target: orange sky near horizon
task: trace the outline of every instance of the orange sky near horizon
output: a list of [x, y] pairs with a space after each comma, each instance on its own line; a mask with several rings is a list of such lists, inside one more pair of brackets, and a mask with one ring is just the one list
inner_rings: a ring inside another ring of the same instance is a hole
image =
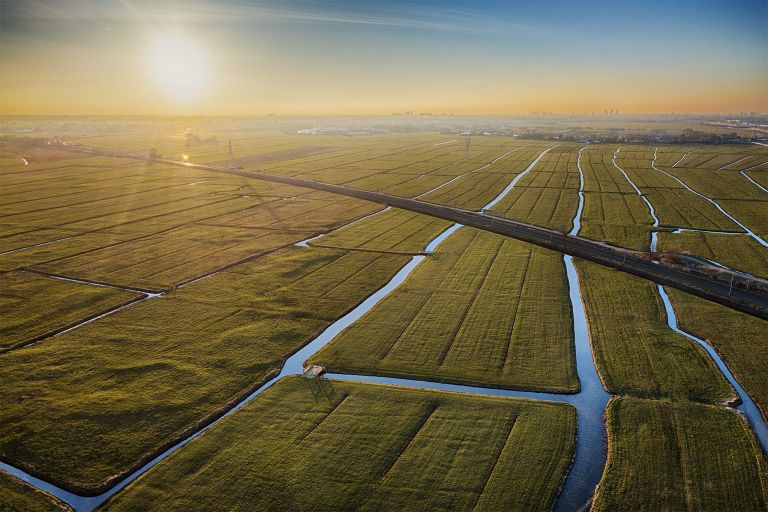
[[[624, 113], [697, 113], [768, 112], [768, 28], [758, 20], [748, 27], [727, 2], [716, 11], [681, 25], [675, 12], [646, 13], [656, 23], [649, 32], [636, 12], [619, 13], [619, 21], [596, 18], [593, 12], [583, 19], [550, 20], [532, 7], [518, 7], [507, 18], [502, 3], [477, 12], [428, 10], [386, 17], [381, 7], [374, 13], [351, 13], [352, 7], [329, 11], [326, 3], [307, 13], [306, 7], [258, 9], [200, 0], [188, 5], [206, 6], [207, 11], [153, 11], [150, 3], [131, 3], [130, 17], [123, 12], [127, 1], [108, 8], [92, 8], [68, 13], [53, 9], [61, 3], [21, 3], [18, 12], [6, 12], [0, 36], [0, 115], [305, 115], [352, 114], [375, 115], [406, 111], [461, 114], [600, 113], [609, 108]], [[666, 18], [680, 33], [670, 34]]]

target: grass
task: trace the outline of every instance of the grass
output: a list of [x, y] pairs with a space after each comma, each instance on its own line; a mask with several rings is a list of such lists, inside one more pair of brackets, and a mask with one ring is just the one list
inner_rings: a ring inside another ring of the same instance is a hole
[[753, 239], [746, 235], [728, 235], [711, 233], [691, 232], [683, 232], [678, 234], [660, 233], [659, 238], [659, 250], [666, 251], [683, 252], [714, 261], [732, 268], [764, 277], [768, 277], [768, 249], [761, 246]]
[[706, 230], [739, 231], [740, 227], [725, 216], [713, 205], [702, 198], [684, 189], [655, 189], [644, 191], [655, 210], [661, 226], [689, 228]]
[[745, 421], [730, 409], [709, 405], [660, 401], [622, 397], [611, 400], [606, 413], [609, 441], [609, 453], [606, 468], [592, 510], [596, 512], [619, 510], [677, 511], [682, 510], [766, 510], [768, 503], [765, 457]]
[[163, 446], [268, 378], [280, 367], [283, 359], [309, 341], [316, 333], [382, 285], [407, 261], [405, 257], [358, 252], [292, 248], [239, 266], [178, 290], [173, 295], [149, 300], [46, 342], [4, 354], [0, 377], [0, 458], [73, 489], [95, 489], [113, 476], [137, 465]]
[[612, 394], [628, 394], [651, 398], [667, 397], [679, 399], [719, 402], [733, 399], [734, 392], [704, 350], [686, 337], [676, 333], [667, 326], [665, 312], [655, 284], [639, 278], [579, 260], [577, 264], [597, 368], [606, 387]]
[[739, 312], [712, 302], [669, 288], [668, 293], [675, 309], [679, 325], [684, 330], [710, 343], [718, 352], [741, 384], [760, 409], [764, 418], [768, 419], [768, 337], [768, 322]]
[[351, 248], [378, 251], [392, 251], [416, 253], [423, 251], [430, 241], [451, 225], [452, 223], [431, 217], [403, 210], [390, 209], [331, 233], [310, 243], [314, 246]]
[[569, 228], [578, 207], [578, 200], [579, 177], [576, 165], [578, 151], [578, 147], [569, 145], [554, 148], [544, 155], [535, 168], [525, 175], [507, 195], [492, 209], [494, 213], [513, 219], [541, 226], [557, 229]]
[[150, 289], [165, 289], [185, 280], [201, 275], [255, 254], [295, 242], [307, 237], [310, 233], [304, 232], [249, 229], [232, 227], [190, 224], [158, 234], [119, 244], [37, 266], [39, 270], [80, 278]]
[[341, 372], [385, 375], [498, 387], [576, 392], [579, 388], [575, 367], [571, 309], [562, 257], [503, 237], [463, 227], [443, 243], [433, 256], [427, 258], [402, 285], [320, 351], [311, 361]]
[[6, 348], [36, 338], [65, 327], [87, 317], [117, 306], [138, 297], [138, 295], [113, 289], [59, 280], [28, 273], [0, 273], [0, 316], [3, 320], [0, 326], [0, 348]]
[[49, 495], [40, 491], [20, 480], [6, 473], [0, 472], [0, 510], [4, 512], [58, 512], [71, 511], [72, 509]]
[[606, 193], [586, 192], [585, 197], [581, 228], [578, 235], [597, 240], [604, 241], [620, 246], [640, 250], [648, 250], [650, 243], [650, 229], [653, 221], [643, 200], [634, 193]]
[[[449, 175], [456, 180], [449, 181], [445, 179], [445, 185], [424, 195], [422, 199], [434, 203], [470, 209], [479, 209], [497, 196], [509, 183], [514, 177], [522, 171], [547, 147], [551, 145], [546, 143], [535, 143], [528, 141], [517, 146], [505, 145], [487, 150], [477, 157], [469, 160], [462, 160], [460, 165], [451, 166]], [[447, 173], [448, 169], [438, 171]]]
[[309, 380], [291, 376], [279, 382], [238, 412], [136, 481], [107, 504], [106, 510], [153, 510], [164, 511], [197, 509], [256, 510], [394, 510], [549, 510], [570, 464], [575, 439], [576, 417], [574, 408], [561, 404], [466, 395], [329, 380]]

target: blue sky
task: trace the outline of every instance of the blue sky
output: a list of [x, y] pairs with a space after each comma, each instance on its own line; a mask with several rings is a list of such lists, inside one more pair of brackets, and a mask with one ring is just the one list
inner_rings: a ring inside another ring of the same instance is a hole
[[[47, 0], [4, 3], [0, 26], [0, 56], [5, 113], [190, 113], [211, 114], [312, 113], [386, 113], [397, 110], [437, 111], [469, 113], [516, 113], [532, 111], [583, 112], [615, 108], [624, 112], [768, 110], [768, 1], [639, 1], [443, 2], [201, 1], [176, 2], [124, 0], [105, 1]], [[147, 47], [158, 34], [179, 32], [207, 55], [211, 78], [197, 101], [180, 106], [146, 76]]]

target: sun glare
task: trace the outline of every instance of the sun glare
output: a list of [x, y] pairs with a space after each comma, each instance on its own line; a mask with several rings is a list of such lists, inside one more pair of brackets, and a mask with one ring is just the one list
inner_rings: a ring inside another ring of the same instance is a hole
[[180, 33], [158, 34], [151, 42], [147, 57], [147, 64], [150, 77], [154, 84], [165, 93], [177, 104], [189, 104], [202, 95], [210, 81], [210, 66], [208, 54], [205, 48], [195, 41]]

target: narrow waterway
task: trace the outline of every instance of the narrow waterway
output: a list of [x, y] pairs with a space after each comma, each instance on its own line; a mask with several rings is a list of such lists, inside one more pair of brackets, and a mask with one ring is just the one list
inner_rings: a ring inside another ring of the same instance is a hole
[[[659, 226], [659, 219], [653, 206], [646, 196], [641, 191], [637, 186], [630, 178], [623, 168], [618, 165], [616, 161], [616, 157], [621, 149], [621, 145], [614, 153], [612, 159], [613, 164], [624, 176], [628, 183], [632, 186], [636, 193], [645, 203], [653, 220], [652, 226], [657, 229]], [[654, 228], [651, 232], [650, 252], [657, 252], [658, 236], [658, 232]], [[655, 164], [656, 155], [654, 152], [654, 162]]]
[[768, 455], [768, 427], [755, 403], [736, 379], [728, 367], [714, 348], [703, 340], [683, 330], [678, 326], [676, 314], [666, 291], [662, 285], [658, 285], [658, 290], [665, 308], [669, 328], [676, 332], [685, 336], [698, 344], [708, 353], [724, 376], [734, 389], [742, 403], [737, 407], [744, 415], [751, 426], [764, 452]]
[[[571, 257], [565, 254], [564, 259], [569, 285], [569, 296], [572, 304], [577, 372], [580, 380], [581, 391], [576, 394], [541, 393], [462, 386], [415, 380], [353, 375], [331, 375], [335, 377], [363, 382], [376, 382], [413, 387], [555, 401], [569, 403], [576, 407], [578, 418], [578, 434], [574, 460], [556, 504], [556, 511], [584, 510], [587, 506], [601, 476], [605, 462], [605, 426], [603, 422], [604, 409], [610, 396], [605, 392], [594, 365], [586, 318], [580, 291], [578, 276]], [[303, 373], [305, 361], [333, 339], [342, 331], [360, 318], [404, 282], [413, 271], [428, 256], [416, 255], [398, 271], [388, 283], [368, 297], [351, 311], [328, 326], [323, 332], [286, 360], [279, 374], [254, 391], [219, 419], [159, 455], [121, 481], [107, 492], [93, 497], [83, 497], [69, 492], [7, 464], [0, 462], [0, 468], [70, 504], [77, 512], [90, 512], [162, 460], [246, 404], [283, 377]], [[431, 253], [449, 236], [463, 226], [459, 224], [453, 224], [430, 242], [424, 252]], [[496, 198], [489, 205], [498, 203], [510, 190], [521, 176], [531, 170], [547, 151], [553, 148], [548, 148]], [[580, 204], [573, 222], [572, 234], [577, 232], [583, 207], [583, 173], [580, 172]]]
[[672, 165], [673, 168], [677, 167], [684, 159], [689, 153], [685, 153], [679, 160]]
[[708, 230], [692, 228], [676, 228], [669, 233], [676, 234], [680, 234], [685, 232], [698, 233], [714, 234], [723, 235], [747, 235], [747, 232], [728, 231]]
[[746, 170], [740, 171], [740, 173], [749, 181], [758, 188], [764, 192], [768, 193], [768, 189], [767, 189], [759, 183], [756, 181], [746, 173]]
[[[713, 347], [701, 339], [679, 328], [675, 312], [665, 288], [661, 285], [657, 285], [658, 292], [664, 305], [667, 318], [668, 328], [688, 338], [703, 347], [713, 360], [719, 369], [737, 393], [742, 403], [737, 407], [746, 417], [757, 437], [764, 451], [768, 454], [768, 428], [756, 405], [736, 379], [733, 374]], [[680, 228], [672, 232], [677, 233], [688, 231], [708, 232], [709, 231]], [[669, 174], [655, 167], [656, 155], [655, 150], [652, 167], [669, 175]], [[717, 266], [728, 268], [721, 264], [713, 261], [706, 260]], [[713, 233], [724, 234], [724, 232], [710, 231]], [[648, 203], [650, 211], [652, 206]], [[730, 233], [734, 234], [746, 234], [744, 233]]]
[[652, 163], [652, 167], [653, 169], [666, 175], [680, 183], [683, 187], [692, 193], [704, 199], [713, 205], [725, 216], [747, 232], [747, 233], [761, 245], [768, 248], [768, 242], [756, 234], [730, 214], [723, 209], [717, 202], [705, 195], [691, 188], [683, 181], [679, 178], [659, 168], [655, 165], [656, 159], [657, 147], [654, 150], [654, 157]]
[[[419, 199], [456, 181], [463, 177], [473, 173], [478, 172], [491, 166], [510, 154], [525, 147], [526, 146], [520, 146], [504, 153], [490, 162], [486, 163], [479, 167], [460, 174], [450, 180], [436, 186], [414, 197], [414, 199]], [[453, 163], [453, 165], [467, 159], [466, 158]]]
[[716, 169], [717, 171], [726, 169], [731, 166], [736, 164], [742, 161], [752, 157], [752, 155], [747, 155], [737, 160], [722, 166]]
[[45, 246], [65, 240], [66, 240], [74, 237], [78, 235], [73, 235], [64, 237], [44, 242], [33, 244], [27, 246], [19, 247], [1, 252], [0, 251], [0, 256], [22, 251], [29, 249], [34, 248]]
[[545, 154], [559, 145], [559, 144], [545, 150], [524, 170], [516, 176], [513, 179], [497, 196], [481, 208], [484, 210], [488, 210], [492, 208], [506, 196], [516, 185], [519, 180], [534, 168]]

